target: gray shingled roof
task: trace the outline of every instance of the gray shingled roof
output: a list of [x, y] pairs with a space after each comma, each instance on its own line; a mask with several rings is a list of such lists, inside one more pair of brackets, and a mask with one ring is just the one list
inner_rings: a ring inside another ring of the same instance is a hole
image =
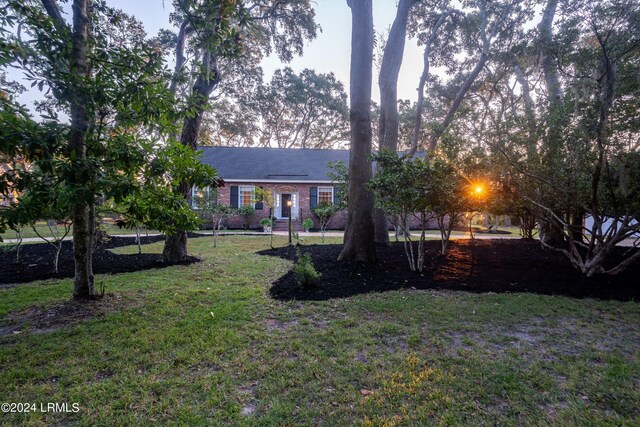
[[290, 181], [328, 181], [328, 162], [341, 160], [348, 165], [349, 159], [349, 150], [299, 149], [293, 149], [250, 147], [199, 147], [203, 151], [202, 161], [216, 169], [221, 177], [226, 180], [267, 180]]

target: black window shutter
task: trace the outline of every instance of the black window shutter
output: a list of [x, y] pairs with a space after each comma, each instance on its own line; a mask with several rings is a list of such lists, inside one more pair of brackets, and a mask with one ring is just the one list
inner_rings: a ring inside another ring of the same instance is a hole
[[341, 202], [339, 194], [339, 188], [337, 187], [333, 187], [333, 202], [335, 206], [340, 205]]
[[316, 187], [310, 187], [310, 208], [313, 209], [317, 206], [318, 202], [318, 188]]
[[[256, 202], [255, 207], [256, 210], [262, 210], [263, 208], [263, 200], [261, 199]], [[263, 187], [261, 186], [258, 188], [263, 189]]]
[[230, 189], [230, 204], [232, 208], [238, 208], [239, 206], [239, 187], [237, 186], [231, 186]]

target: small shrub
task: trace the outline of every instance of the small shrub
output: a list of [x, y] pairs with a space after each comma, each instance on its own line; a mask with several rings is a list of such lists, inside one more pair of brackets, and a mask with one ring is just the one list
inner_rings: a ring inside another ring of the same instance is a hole
[[264, 218], [260, 220], [260, 224], [263, 228], [264, 233], [269, 233], [271, 236], [271, 246], [273, 249], [273, 232], [272, 234], [273, 226], [273, 221], [269, 218]]
[[312, 210], [314, 214], [318, 217], [320, 224], [320, 231], [323, 244], [325, 240], [325, 233], [328, 225], [330, 221], [340, 209], [340, 205], [329, 204], [325, 202], [321, 202]]
[[322, 274], [315, 269], [310, 253], [301, 254], [301, 253], [298, 247], [296, 250], [296, 255], [298, 260], [296, 264], [294, 265], [293, 270], [299, 284], [304, 287], [310, 287], [316, 285]]
[[308, 232], [314, 225], [313, 221], [311, 218], [307, 218], [302, 221], [302, 227], [305, 232]]
[[251, 223], [251, 219], [255, 213], [255, 208], [252, 206], [243, 206], [237, 209], [237, 213], [244, 218], [244, 228], [247, 229], [249, 228]]
[[260, 220], [260, 225], [265, 228], [273, 226], [272, 225], [272, 220], [268, 218], [264, 218]]

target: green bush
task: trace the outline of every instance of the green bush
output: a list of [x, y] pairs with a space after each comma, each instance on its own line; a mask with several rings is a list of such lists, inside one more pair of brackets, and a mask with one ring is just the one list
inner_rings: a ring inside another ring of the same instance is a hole
[[316, 285], [322, 274], [315, 269], [310, 253], [301, 254], [300, 249], [296, 248], [296, 255], [298, 260], [296, 264], [294, 265], [293, 270], [299, 284], [304, 287], [310, 287]]
[[244, 218], [244, 228], [247, 229], [250, 227], [251, 223], [251, 219], [255, 213], [255, 208], [252, 206], [243, 206], [237, 209], [237, 213]]
[[272, 227], [273, 223], [273, 221], [269, 218], [264, 218], [260, 220], [260, 225], [263, 227]]
[[302, 229], [308, 232], [314, 225], [313, 221], [311, 218], [307, 218], [302, 221]]

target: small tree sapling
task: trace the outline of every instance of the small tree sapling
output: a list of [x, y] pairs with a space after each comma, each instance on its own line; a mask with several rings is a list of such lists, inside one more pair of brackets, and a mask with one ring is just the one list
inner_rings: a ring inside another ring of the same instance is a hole
[[261, 226], [266, 227], [262, 222], [266, 219], [270, 222], [268, 223], [270, 239], [270, 246], [272, 250], [274, 248], [273, 243], [273, 219], [271, 216], [273, 212], [275, 201], [273, 192], [265, 189], [261, 187], [256, 187], [255, 191], [255, 195], [256, 201], [262, 202], [268, 209], [270, 217], [266, 218], [261, 221]]
[[321, 237], [323, 244], [325, 241], [325, 235], [328, 225], [331, 220], [340, 209], [338, 206], [324, 202], [322, 202], [315, 207], [314, 207], [312, 211], [317, 216], [320, 223], [320, 229]]

